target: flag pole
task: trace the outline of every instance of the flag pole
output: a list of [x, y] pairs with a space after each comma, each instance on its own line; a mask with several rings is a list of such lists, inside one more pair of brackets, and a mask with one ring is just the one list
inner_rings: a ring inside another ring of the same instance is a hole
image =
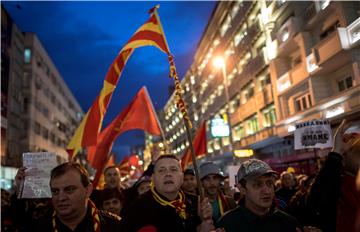
[[200, 194], [200, 198], [202, 199], [204, 198], [204, 194], [203, 189], [201, 186], [201, 182], [200, 177], [199, 170], [196, 159], [195, 152], [193, 145], [193, 140], [191, 134], [191, 132], [192, 124], [188, 115], [188, 112], [187, 107], [184, 101], [182, 96], [183, 92], [178, 76], [173, 58], [173, 56], [170, 52], [170, 51], [160, 19], [157, 10], [160, 6], [158, 5], [151, 9], [151, 10], [153, 14], [154, 14], [156, 18], [163, 35], [164, 35], [164, 40], [167, 48], [169, 52], [168, 53], [168, 59], [170, 66], [170, 78], [173, 78], [175, 83], [175, 99], [177, 107], [179, 108], [183, 116], [183, 119], [185, 126], [190, 147], [191, 154], [196, 178], [197, 182], [198, 189]]
[[195, 150], [194, 149], [192, 136], [190, 132], [191, 129], [190, 128], [189, 122], [185, 119], [184, 118], [185, 129], [186, 127], [187, 136], [190, 146], [190, 148], [192, 159], [193, 164], [196, 178], [198, 190], [200, 195], [200, 198], [203, 199], [204, 197], [204, 191], [202, 187], [201, 188], [201, 183], [199, 170], [195, 154]]

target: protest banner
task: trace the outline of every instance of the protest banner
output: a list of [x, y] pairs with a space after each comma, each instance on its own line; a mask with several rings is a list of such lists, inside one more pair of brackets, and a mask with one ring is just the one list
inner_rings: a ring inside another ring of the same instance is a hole
[[295, 149], [296, 150], [312, 148], [321, 148], [319, 149], [329, 148], [333, 146], [333, 142], [331, 129], [329, 120], [313, 120], [305, 122], [297, 123], [295, 125], [294, 139]]
[[25, 172], [25, 179], [23, 183], [22, 188], [19, 194], [19, 198], [51, 198], [51, 192], [49, 183], [50, 181], [50, 173], [53, 168], [57, 166], [60, 162], [57, 155], [52, 153], [46, 152], [41, 152], [37, 153], [23, 153], [23, 166], [27, 168]]

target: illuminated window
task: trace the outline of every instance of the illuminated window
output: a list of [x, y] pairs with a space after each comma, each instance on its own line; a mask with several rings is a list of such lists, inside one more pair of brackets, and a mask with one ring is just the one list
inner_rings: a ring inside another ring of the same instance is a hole
[[245, 131], [243, 125], [239, 125], [237, 126], [233, 129], [234, 141], [238, 141], [245, 136]]
[[29, 63], [31, 62], [31, 49], [29, 48], [25, 48], [24, 53], [24, 62], [28, 64]]
[[246, 24], [244, 24], [236, 34], [234, 37], [234, 41], [236, 47], [246, 35], [247, 35]]
[[269, 107], [268, 107], [262, 111], [264, 120], [264, 127], [268, 127], [274, 125], [276, 121], [276, 115], [274, 106], [273, 105]]
[[230, 27], [231, 22], [231, 18], [230, 15], [228, 15], [225, 20], [220, 29], [220, 35], [223, 36]]
[[309, 93], [308, 93], [296, 98], [295, 101], [295, 108], [296, 112], [302, 111], [311, 107], [312, 105], [311, 97]]
[[246, 121], [246, 124], [247, 128], [246, 133], [249, 135], [256, 133], [258, 130], [259, 132], [259, 127], [258, 120], [257, 116], [255, 116]]
[[264, 76], [259, 77], [258, 81], [259, 85], [259, 89], [261, 90], [265, 88], [268, 84], [271, 84], [270, 74], [267, 74]]
[[339, 81], [338, 82], [338, 88], [340, 92], [350, 88], [353, 86], [353, 80], [351, 76], [347, 77]]

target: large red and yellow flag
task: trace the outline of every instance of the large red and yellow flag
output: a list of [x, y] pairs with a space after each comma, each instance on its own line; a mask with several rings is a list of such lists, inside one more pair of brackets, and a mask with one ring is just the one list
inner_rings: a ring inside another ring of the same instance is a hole
[[[206, 127], [205, 120], [200, 126], [198, 129], [194, 138], [193, 144], [195, 153], [195, 156], [198, 157], [206, 154], [207, 153], [206, 140]], [[187, 167], [186, 166], [192, 163], [192, 159], [191, 152], [189, 148], [187, 148], [182, 158], [181, 163], [183, 170]]]
[[85, 147], [94, 146], [97, 144], [98, 135], [102, 126], [102, 122], [113, 93], [126, 63], [134, 50], [134, 49], [145, 46], [155, 46], [170, 56], [170, 53], [158, 14], [156, 10], [159, 7], [155, 7], [149, 11], [151, 16], [134, 34], [120, 51], [118, 55], [108, 69], [101, 91], [84, 117], [69, 143], [67, 149], [70, 158], [77, 154], [80, 149]]
[[108, 158], [108, 155], [111, 150], [113, 143], [119, 135], [127, 131], [135, 129], [140, 129], [145, 131], [150, 134], [160, 136], [162, 133], [161, 127], [146, 88], [142, 87], [132, 101], [110, 124], [100, 133], [98, 141], [96, 146], [90, 146], [88, 149], [88, 157], [92, 157], [89, 162], [94, 168], [101, 171], [105, 164]]

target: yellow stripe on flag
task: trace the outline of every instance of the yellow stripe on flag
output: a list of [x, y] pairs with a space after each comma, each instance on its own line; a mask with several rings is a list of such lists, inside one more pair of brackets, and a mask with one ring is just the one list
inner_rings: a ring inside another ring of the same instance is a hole
[[150, 22], [145, 24], [137, 30], [134, 34], [136, 34], [138, 32], [147, 30], [159, 33], [160, 34], [162, 34], [161, 27], [160, 29], [159, 25], [152, 23], [154, 22]]
[[120, 75], [120, 70], [118, 66], [117, 61], [116, 63], [115, 61], [113, 66], [115, 71], [118, 76]]
[[[113, 92], [116, 86], [111, 84], [105, 80], [104, 83], [103, 87], [100, 93], [99, 100], [99, 104], [101, 117], [102, 119], [106, 110], [106, 108], [104, 104], [104, 100], [107, 95]], [[101, 129], [100, 127], [99, 130]]]
[[137, 40], [133, 41], [127, 44], [126, 45], [123, 50], [128, 49], [133, 49], [144, 46], [154, 46], [158, 48], [162, 51], [166, 53], [166, 51], [165, 51], [160, 47], [159, 47], [157, 43], [152, 40]]
[[74, 135], [69, 143], [67, 148], [73, 150], [73, 158], [81, 148], [83, 146], [81, 146], [83, 135], [85, 124], [86, 124], [90, 109], [89, 110], [88, 112], [87, 112], [79, 126], [75, 132]]

